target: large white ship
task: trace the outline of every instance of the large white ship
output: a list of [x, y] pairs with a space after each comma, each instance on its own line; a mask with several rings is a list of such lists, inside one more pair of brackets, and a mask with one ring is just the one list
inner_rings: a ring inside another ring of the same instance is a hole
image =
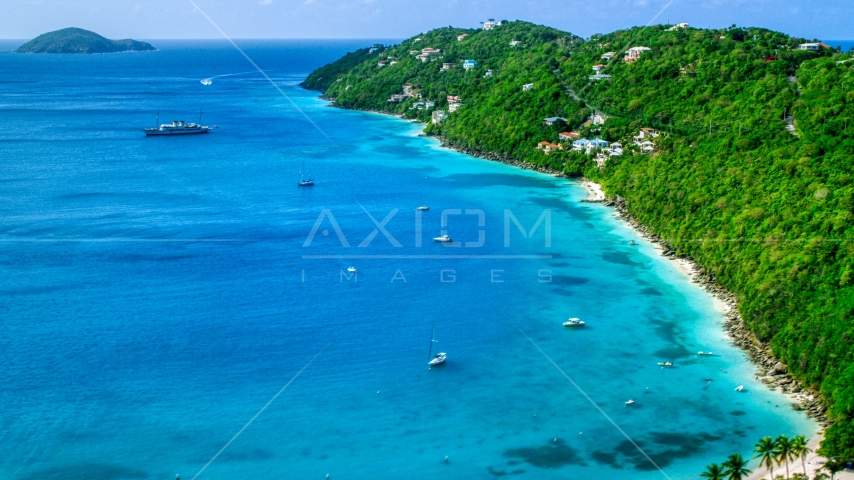
[[[157, 127], [147, 128], [142, 129], [145, 134], [149, 136], [162, 135], [181, 135], [207, 133], [213, 128], [211, 127], [201, 125], [201, 113], [200, 111], [199, 119], [199, 123], [186, 123], [182, 120], [178, 121], [174, 121], [170, 124], [162, 124]], [[157, 125], [159, 122], [159, 112], [156, 121]]]

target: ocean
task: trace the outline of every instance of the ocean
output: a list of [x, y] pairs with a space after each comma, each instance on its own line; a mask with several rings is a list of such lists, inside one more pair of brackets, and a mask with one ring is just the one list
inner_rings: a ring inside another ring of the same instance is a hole
[[[579, 202], [587, 195], [578, 183], [462, 155], [418, 134], [420, 126], [387, 116], [331, 108], [318, 94], [297, 85], [311, 70], [372, 41], [239, 41], [288, 97], [282, 95], [224, 41], [153, 41], [160, 51], [90, 56], [0, 54], [0, 354], [0, 479], [123, 479], [348, 478], [610, 478], [615, 479], [696, 478], [705, 466], [735, 452], [749, 456], [756, 439], [768, 435], [815, 435], [816, 426], [754, 378], [754, 366], [724, 338], [720, 305], [602, 205]], [[197, 121], [201, 109], [203, 123], [219, 127], [207, 135], [147, 138], [139, 129], [174, 120]], [[439, 351], [448, 353], [446, 364], [428, 370], [427, 360]], [[297, 187], [302, 169], [316, 181], [315, 187]], [[563, 328], [569, 316], [585, 320], [584, 328]], [[445, 230], [459, 245], [433, 242]]]

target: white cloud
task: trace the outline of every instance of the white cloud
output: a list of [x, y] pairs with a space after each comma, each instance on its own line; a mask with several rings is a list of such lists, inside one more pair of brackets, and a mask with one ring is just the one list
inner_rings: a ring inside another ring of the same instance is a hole
[[273, 3], [273, 0], [260, 0], [259, 3], [259, 5], [269, 5]]

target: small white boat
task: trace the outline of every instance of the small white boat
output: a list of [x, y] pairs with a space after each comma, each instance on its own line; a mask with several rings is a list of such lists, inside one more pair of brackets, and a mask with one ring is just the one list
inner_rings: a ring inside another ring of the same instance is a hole
[[448, 235], [444, 234], [439, 237], [434, 237], [433, 240], [437, 242], [447, 243], [452, 242], [452, 238]]
[[743, 387], [745, 386], [741, 385], [737, 387], [736, 386], [735, 391], [740, 392], [745, 388]]
[[629, 400], [625, 402], [625, 406], [629, 406], [634, 404], [636, 402], [632, 399]]
[[425, 205], [424, 205], [417, 207], [416, 211], [417, 210], [421, 211], [425, 211], [429, 210], [429, 207]]
[[635, 242], [632, 240], [631, 240], [627, 243], [630, 245], [635, 245]]
[[709, 356], [713, 355], [713, 352], [709, 351], [710, 352], [700, 351], [699, 350], [698, 355], [702, 355]]
[[673, 366], [673, 362], [669, 362], [658, 362], [658, 365], [662, 367], [671, 367]]
[[358, 270], [354, 267], [352, 266], [347, 269], [349, 273], [356, 273], [357, 271]]
[[205, 79], [201, 80], [201, 82], [202, 84], [208, 86], [212, 84], [212, 80], [210, 79]]
[[429, 366], [435, 366], [444, 363], [446, 360], [446, 353], [442, 352], [438, 354], [430, 361], [428, 363]]
[[565, 327], [581, 327], [585, 325], [585, 322], [577, 318], [570, 318], [569, 320], [563, 323], [564, 328]]

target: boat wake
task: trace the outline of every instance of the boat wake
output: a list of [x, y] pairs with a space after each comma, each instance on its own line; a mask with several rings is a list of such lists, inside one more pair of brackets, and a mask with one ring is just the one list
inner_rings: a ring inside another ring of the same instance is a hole
[[257, 73], [254, 71], [249, 71], [251, 72], [246, 72], [227, 74], [220, 75], [202, 79], [200, 83], [207, 86], [212, 84], [214, 79], [233, 76], [244, 75], [253, 73]]

